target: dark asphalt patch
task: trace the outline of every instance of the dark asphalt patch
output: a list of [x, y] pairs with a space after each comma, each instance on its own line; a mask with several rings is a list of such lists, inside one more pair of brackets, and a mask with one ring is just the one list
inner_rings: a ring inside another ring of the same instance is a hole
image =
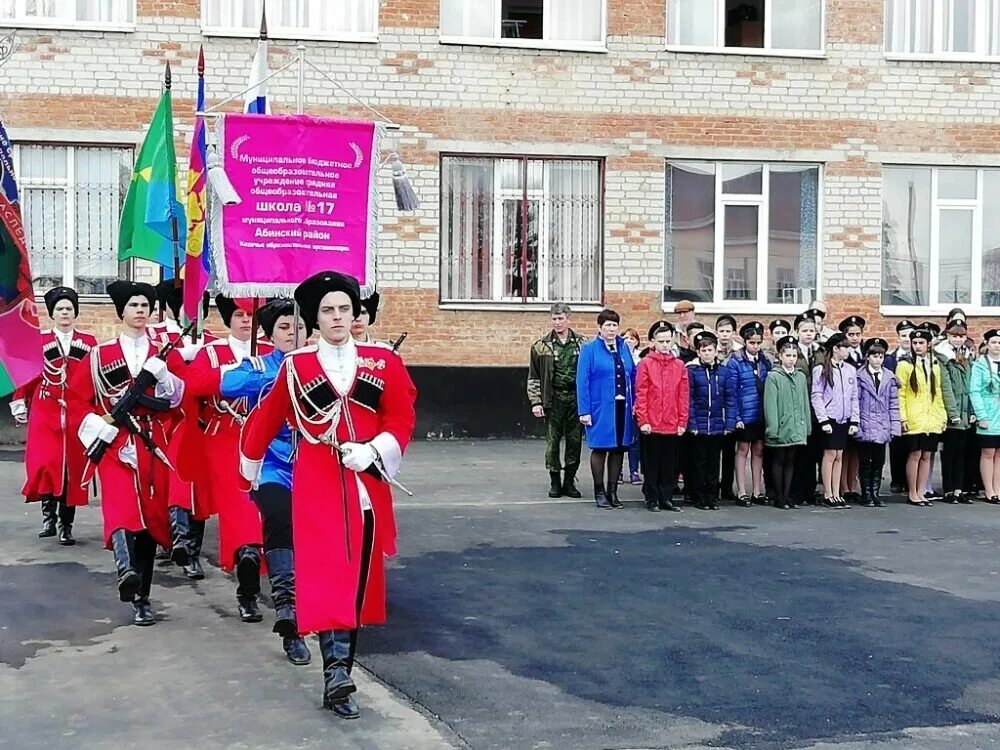
[[[812, 739], [893, 733], [908, 727], [993, 721], [995, 717], [956, 707], [965, 687], [1000, 675], [1000, 604], [967, 600], [929, 589], [872, 579], [834, 552], [755, 546], [720, 540], [709, 531], [678, 528], [625, 534], [605, 531], [553, 531], [566, 537], [567, 546], [510, 548], [483, 545], [460, 552], [433, 552], [405, 559], [390, 575], [390, 628], [366, 630], [361, 659], [379, 675], [449, 722], [471, 712], [457, 695], [429, 682], [437, 678], [395, 669], [392, 654], [415, 652], [451, 660], [490, 660], [516, 675], [549, 683], [570, 695], [615, 707], [650, 709], [748, 729], [728, 732], [719, 741], [733, 747], [787, 746]], [[497, 712], [503, 712], [503, 696], [497, 695]]]
[[109, 634], [114, 628], [130, 624], [132, 616], [131, 608], [118, 601], [114, 574], [94, 572], [75, 562], [0, 565], [0, 662], [16, 669], [53, 642], [66, 642], [73, 646], [92, 645], [95, 638]]

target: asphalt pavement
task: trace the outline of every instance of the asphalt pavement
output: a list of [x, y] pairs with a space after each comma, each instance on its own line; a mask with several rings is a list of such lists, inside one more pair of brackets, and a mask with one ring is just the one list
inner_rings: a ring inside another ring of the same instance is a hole
[[534, 748], [634, 750], [660, 748], [968, 749], [1000, 747], [1000, 508], [984, 504], [914, 508], [893, 500], [885, 509], [779, 511], [761, 507], [651, 514], [642, 507], [638, 487], [624, 487], [625, 510], [600, 511], [589, 501], [550, 500], [538, 442], [415, 443], [401, 478], [417, 496], [397, 499], [401, 554], [389, 567], [390, 617], [388, 625], [364, 630], [361, 640], [361, 721], [340, 722], [321, 709], [318, 660], [305, 669], [285, 663], [269, 622], [245, 626], [236, 617], [232, 580], [213, 567], [205, 581], [192, 585], [167, 566], [159, 567], [152, 597], [161, 621], [146, 630], [129, 625], [129, 609], [116, 601], [110, 555], [99, 546], [99, 510], [81, 510], [75, 549], [36, 539], [38, 508], [18, 503], [19, 463], [0, 463], [0, 748], [208, 747], [471, 748], [478, 750]]

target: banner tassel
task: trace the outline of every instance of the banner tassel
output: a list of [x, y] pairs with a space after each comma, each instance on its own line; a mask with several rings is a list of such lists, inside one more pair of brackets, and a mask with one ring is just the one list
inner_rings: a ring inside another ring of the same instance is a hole
[[420, 209], [420, 203], [398, 153], [392, 153], [390, 157], [390, 165], [392, 170], [393, 184], [397, 209], [401, 211], [415, 211]]
[[221, 160], [215, 147], [210, 145], [207, 150], [207, 157], [206, 162], [208, 180], [215, 193], [224, 205], [233, 205], [240, 204], [242, 200], [234, 188], [221, 164]]

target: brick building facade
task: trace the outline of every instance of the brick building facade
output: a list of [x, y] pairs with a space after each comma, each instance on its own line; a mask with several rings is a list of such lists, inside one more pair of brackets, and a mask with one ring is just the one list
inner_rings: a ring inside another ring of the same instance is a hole
[[[403, 126], [396, 142], [424, 204], [416, 214], [384, 213], [380, 282], [385, 303], [377, 326], [383, 338], [409, 330], [405, 356], [421, 375], [432, 419], [422, 426], [428, 434], [488, 434], [531, 430], [522, 393], [527, 347], [547, 326], [548, 301], [568, 296], [578, 309], [575, 327], [589, 333], [594, 312], [609, 305], [642, 331], [678, 298], [694, 298], [705, 318], [727, 311], [748, 318], [792, 317], [816, 293], [827, 301], [833, 320], [849, 312], [866, 315], [873, 331], [888, 333], [899, 317], [940, 317], [954, 305], [972, 312], [974, 332], [995, 324], [1000, 309], [1000, 208], [1000, 128], [1000, 19], [990, 14], [996, 2], [939, 3], [922, 0], [580, 0], [347, 0], [319, 17], [321, 2], [271, 0], [271, 69], [291, 60], [302, 35], [309, 59]], [[179, 155], [188, 151], [198, 46], [205, 44], [209, 98], [218, 102], [246, 86], [259, 2], [203, 1], [171, 0], [116, 0], [111, 21], [95, 5], [94, 18], [56, 21], [16, 18], [18, 49], [0, 72], [0, 111], [21, 151], [47, 144], [79, 148], [69, 165], [107, 157], [94, 150], [135, 146], [152, 114], [166, 59], [173, 65]], [[53, 227], [67, 207], [43, 202], [44, 178], [24, 207], [30, 236], [33, 211], [57, 217], [41, 228], [47, 253], [80, 252], [82, 268], [101, 265], [86, 253], [115, 257], [107, 226], [87, 228], [79, 186], [64, 194], [79, 205], [70, 230]], [[364, 112], [314, 74], [307, 77], [305, 108], [311, 114], [363, 116]], [[296, 77], [291, 71], [269, 87], [275, 112], [292, 112], [296, 104]], [[113, 309], [97, 301], [84, 307], [83, 325], [108, 333]], [[484, 412], [481, 395], [456, 397], [471, 387], [511, 393]]]

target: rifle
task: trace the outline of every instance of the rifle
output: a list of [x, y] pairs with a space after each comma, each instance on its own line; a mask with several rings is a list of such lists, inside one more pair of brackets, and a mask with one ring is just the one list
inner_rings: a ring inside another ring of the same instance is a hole
[[392, 346], [392, 351], [397, 354], [401, 346], [407, 337], [409, 332], [404, 332], [399, 338]]
[[[169, 400], [146, 395], [146, 390], [156, 385], [155, 377], [146, 370], [140, 370], [134, 378], [131, 386], [114, 404], [110, 412], [104, 418], [107, 423], [125, 430], [142, 441], [151, 454], [170, 466], [170, 462], [161, 449], [157, 446], [149, 433], [142, 430], [132, 412], [138, 405], [154, 411], [167, 411], [170, 407]], [[177, 339], [169, 344], [155, 356], [164, 361], [178, 347], [198, 323], [192, 320]], [[97, 465], [102, 459], [110, 444], [98, 439], [86, 450], [86, 456], [93, 465]]]

